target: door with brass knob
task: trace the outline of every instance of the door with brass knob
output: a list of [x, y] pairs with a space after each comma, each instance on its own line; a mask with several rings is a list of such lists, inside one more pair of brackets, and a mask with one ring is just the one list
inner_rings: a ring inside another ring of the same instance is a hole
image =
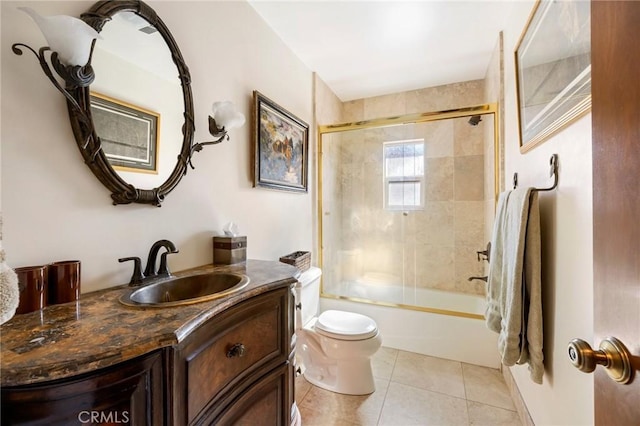
[[[637, 28], [640, 21], [640, 1], [591, 1], [592, 162], [593, 178], [593, 275], [594, 325], [593, 342], [600, 347], [591, 354], [580, 344], [574, 347], [576, 361], [580, 360], [581, 352], [588, 367], [604, 362], [611, 363], [608, 353], [616, 350], [617, 342], [623, 342], [629, 353], [629, 361], [632, 370], [630, 379], [624, 385], [611, 379], [610, 372], [618, 370], [598, 365], [593, 373], [594, 381], [594, 425], [640, 425], [640, 307], [640, 235], [638, 177], [640, 173], [640, 126], [637, 121], [640, 108], [640, 85], [637, 80], [640, 69], [640, 55], [629, 55], [632, 51], [637, 52], [638, 33]], [[618, 339], [605, 344], [610, 335]]]

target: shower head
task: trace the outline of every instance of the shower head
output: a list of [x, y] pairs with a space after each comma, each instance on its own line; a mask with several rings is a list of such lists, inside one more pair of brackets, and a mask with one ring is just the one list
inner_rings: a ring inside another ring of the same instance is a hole
[[468, 121], [469, 124], [473, 126], [477, 126], [482, 119], [480, 115], [474, 115], [473, 117], [472, 115]]

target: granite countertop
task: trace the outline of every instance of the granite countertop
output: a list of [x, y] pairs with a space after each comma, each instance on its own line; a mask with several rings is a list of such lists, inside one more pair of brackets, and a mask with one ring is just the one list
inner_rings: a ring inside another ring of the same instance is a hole
[[227, 308], [251, 297], [293, 282], [299, 271], [292, 266], [278, 262], [250, 260], [239, 264], [218, 266], [208, 265], [174, 274], [178, 276], [214, 271], [246, 274], [250, 279], [248, 286], [238, 293], [216, 300], [177, 307], [155, 308], [130, 307], [122, 304], [117, 299], [132, 288], [124, 285], [81, 295], [80, 302], [50, 306], [40, 311], [16, 316], [0, 327], [1, 345], [1, 386], [23, 385], [70, 377], [119, 363], [164, 347], [175, 345], [183, 340], [192, 330]]

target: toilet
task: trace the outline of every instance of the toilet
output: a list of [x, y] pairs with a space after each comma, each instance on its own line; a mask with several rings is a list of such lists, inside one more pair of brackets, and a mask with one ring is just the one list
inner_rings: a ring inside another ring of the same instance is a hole
[[371, 358], [381, 346], [382, 339], [375, 321], [367, 316], [355, 313], [335, 310], [319, 312], [321, 269], [312, 267], [300, 275], [296, 289], [296, 331], [297, 343], [296, 358], [307, 381], [321, 388], [337, 393], [353, 395], [363, 395], [373, 393], [375, 388], [371, 364]]

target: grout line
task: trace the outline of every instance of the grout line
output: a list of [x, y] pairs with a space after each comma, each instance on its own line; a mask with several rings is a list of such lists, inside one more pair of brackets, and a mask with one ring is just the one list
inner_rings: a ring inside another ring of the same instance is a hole
[[464, 391], [465, 395], [465, 399], [468, 401], [469, 400], [469, 396], [467, 390], [467, 381], [466, 379], [464, 366], [463, 366], [461, 362], [461, 370], [463, 382]]
[[376, 424], [377, 425], [379, 425], [386, 402], [386, 398], [387, 398], [391, 382], [390, 379], [387, 383], [387, 385], [380, 410], [377, 417]]
[[376, 425], [379, 425], [386, 402], [386, 398], [387, 398], [390, 386], [392, 382], [393, 372], [394, 374], [396, 363], [397, 363], [398, 355], [400, 351], [396, 349], [395, 358], [394, 356], [393, 364], [387, 385], [385, 393], [381, 407], [377, 418]]
[[300, 407], [310, 392], [313, 386], [312, 384], [306, 381], [306, 378], [305, 380], [303, 375], [302, 377], [302, 381], [303, 379], [309, 386], [304, 394], [303, 396], [302, 394], [300, 401], [297, 405]]
[[391, 381], [390, 383], [394, 383], [414, 389], [426, 392], [434, 393], [452, 398], [458, 399], [461, 400], [468, 401], [466, 398], [445, 393], [434, 390], [422, 388], [408, 384], [400, 382], [395, 381]]

